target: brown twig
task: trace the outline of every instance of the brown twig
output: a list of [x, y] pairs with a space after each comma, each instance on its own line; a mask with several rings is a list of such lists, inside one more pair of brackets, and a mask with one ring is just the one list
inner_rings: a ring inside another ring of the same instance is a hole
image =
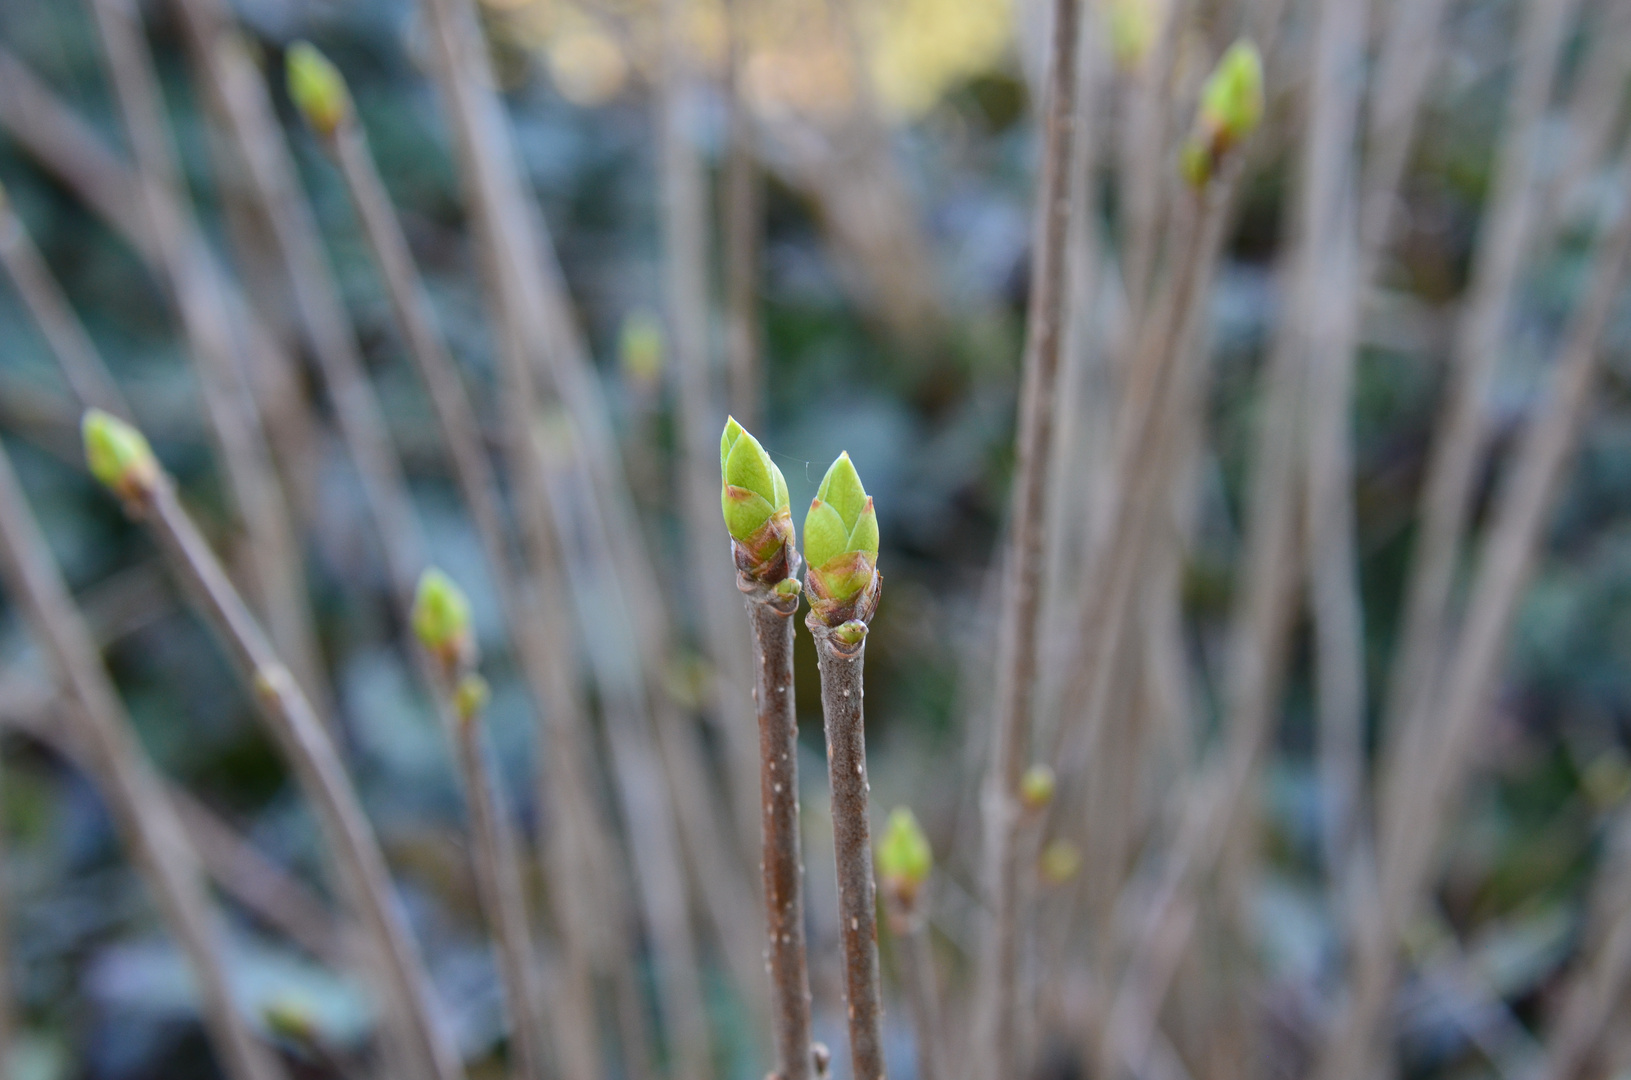
[[278, 1080], [284, 1075], [273, 1054], [258, 1040], [236, 1002], [226, 964], [222, 930], [203, 883], [196, 856], [152, 766], [134, 737], [128, 718], [33, 517], [6, 454], [0, 448], [0, 573], [69, 691], [83, 711], [85, 735], [111, 815], [134, 856], [199, 981], [204, 1021], [233, 1080]]
[[492, 934], [496, 962], [503, 979], [514, 1067], [511, 1074], [519, 1080], [542, 1080], [546, 1076], [541, 1031], [544, 1013], [536, 965], [537, 960], [522, 887], [518, 847], [498, 781], [489, 764], [480, 705], [458, 702], [459, 688], [449, 688], [442, 698], [442, 710], [452, 738], [465, 791], [473, 841], [472, 856], [485, 919]]
[[72, 391], [83, 407], [97, 407], [128, 419], [134, 419], [129, 405], [34, 243], [9, 200], [0, 191], [0, 261], [52, 351]]
[[1381, 789], [1395, 827], [1382, 831], [1379, 842], [1379, 884], [1375, 925], [1361, 944], [1353, 998], [1338, 1027], [1321, 1075], [1338, 1080], [1357, 1075], [1365, 1065], [1393, 984], [1396, 945], [1427, 884], [1439, 839], [1463, 788], [1515, 610], [1530, 575], [1538, 540], [1575, 441], [1599, 360], [1600, 339], [1624, 283], [1631, 238], [1631, 214], [1622, 213], [1619, 222], [1596, 246], [1586, 295], [1570, 320], [1552, 374], [1549, 394], [1526, 429], [1501, 492], [1494, 518], [1471, 589], [1467, 609], [1439, 688], [1423, 707], [1432, 709], [1432, 730], [1421, 735], [1410, 760], [1392, 762]]
[[1067, 250], [1072, 210], [1070, 198], [1076, 104], [1079, 6], [1076, 0], [1057, 0], [1052, 6], [1043, 160], [1037, 188], [1032, 280], [1017, 436], [1017, 458], [1010, 541], [1006, 555], [992, 762], [983, 795], [983, 886], [991, 910], [979, 975], [980, 1075], [1006, 1075], [1022, 1068], [1017, 1058], [1018, 952], [1021, 933], [1018, 786], [1031, 760], [1036, 685], [1038, 680], [1048, 494], [1054, 455], [1055, 402], [1068, 287]]
[[[706, 1073], [706, 1022], [695, 987], [699, 978], [687, 923], [682, 851], [694, 864], [696, 885], [737, 980], [751, 999], [763, 971], [743, 903], [751, 893], [728, 858], [706, 793], [709, 783], [692, 738], [657, 679], [670, 655], [664, 597], [642, 541], [600, 390], [577, 333], [542, 218], [522, 189], [514, 145], [493, 88], [492, 73], [468, 4], [454, 0], [429, 0], [425, 7], [482, 249], [500, 337], [514, 466], [527, 494], [550, 500], [526, 512], [532, 549], [553, 545], [582, 562], [564, 575], [585, 626], [597, 627], [589, 642], [632, 641], [637, 648], [612, 657], [601, 647], [586, 650], [605, 707], [613, 771], [634, 852], [636, 893], [649, 926], [660, 978], [673, 981], [657, 1002], [681, 1051], [682, 1072]], [[537, 419], [546, 387], [556, 395], [545, 414], [556, 419], [543, 431]], [[548, 469], [538, 453], [538, 439], [551, 439], [552, 457]]]
[[393, 895], [387, 864], [331, 736], [302, 689], [282, 663], [177, 498], [169, 478], [160, 473], [152, 484], [127, 493], [127, 509], [147, 526], [197, 604], [212, 623], [242, 677], [252, 687], [258, 708], [312, 805], [341, 880], [357, 908], [383, 970], [382, 997], [396, 1003], [420, 1065], [442, 1080], [458, 1080], [464, 1074], [439, 1011], [418, 950]]
[[763, 366], [758, 309], [761, 233], [763, 226], [763, 182], [756, 156], [753, 118], [744, 80], [749, 53], [747, 20], [755, 7], [744, 0], [732, 0], [727, 4], [730, 50], [726, 71], [729, 108], [728, 148], [723, 177], [721, 206], [726, 362], [731, 412], [748, 430], [758, 430], [764, 403]]
[[847, 1022], [854, 1080], [883, 1080], [886, 1076], [882, 1030], [883, 1020], [876, 922], [876, 892], [870, 836], [863, 708], [863, 671], [865, 636], [853, 644], [847, 643], [812, 610], [805, 621], [816, 642], [825, 723], [837, 877]]
[[589, 956], [600, 889], [593, 878], [578, 871], [582, 847], [604, 845], [605, 826], [599, 823], [584, 776], [583, 709], [569, 672], [560, 614], [538, 604], [523, 568], [516, 565], [496, 479], [485, 447], [480, 423], [431, 310], [425, 288], [359, 122], [348, 111], [328, 140], [384, 282], [401, 332], [430, 395], [459, 489], [476, 529], [512, 641], [539, 711], [541, 736], [549, 742], [548, 754], [540, 754], [540, 786], [555, 826], [539, 838], [555, 884], [550, 893], [562, 944], [561, 987], [555, 998], [556, 1032], [568, 1080], [589, 1080], [600, 1073]]
[[947, 1067], [939, 995], [927, 920], [921, 908], [921, 894], [907, 898], [886, 889], [885, 904], [899, 968], [899, 976], [912, 1020], [917, 1052], [917, 1080], [947, 1080], [954, 1075]]
[[[212, 430], [249, 536], [256, 595], [279, 647], [304, 678], [318, 680], [321, 670], [299, 550], [282, 488], [272, 466], [256, 396], [246, 381], [231, 317], [240, 307], [228, 293], [225, 276], [210, 254], [185, 196], [177, 155], [167, 127], [157, 78], [137, 14], [126, 0], [95, 0], [93, 6], [104, 47], [106, 63], [137, 163], [135, 177], [125, 177], [137, 199], [136, 217], [145, 221], [126, 225], [126, 236], [148, 256], [169, 289], [188, 338]], [[89, 162], [94, 155], [82, 148], [79, 155]]]
[[727, 760], [726, 802], [733, 809], [744, 852], [754, 850], [758, 767], [748, 714], [746, 691], [753, 678], [747, 667], [751, 650], [732, 604], [728, 564], [709, 553], [719, 550], [718, 489], [715, 479], [717, 439], [724, 417], [710, 372], [708, 214], [704, 171], [695, 144], [695, 89], [686, 54], [688, 0], [663, 0], [662, 76], [657, 100], [660, 143], [659, 187], [663, 251], [663, 288], [677, 401], [679, 491], [683, 501], [684, 555], [689, 571], [680, 579], [694, 583], [686, 598], [697, 615], [702, 644], [713, 669], [712, 710]]
[[[802, 884], [803, 869], [799, 815], [797, 722], [793, 670], [794, 617], [799, 605], [799, 593], [787, 597], [741, 573], [737, 585], [744, 596], [753, 634], [756, 658], [754, 688], [759, 732], [763, 894], [771, 987], [776, 1074], [780, 1080], [809, 1080], [811, 1073], [811, 997], [807, 967]], [[788, 568], [788, 578], [796, 577], [797, 561]]]
[[381, 407], [366, 374], [351, 324], [322, 246], [312, 210], [302, 193], [288, 147], [261, 77], [234, 33], [229, 15], [216, 0], [182, 0], [177, 6], [196, 68], [245, 167], [251, 194], [270, 227], [270, 238], [286, 277], [302, 334], [319, 367], [385, 557], [385, 567], [399, 611], [406, 612], [423, 562], [423, 541], [397, 453], [392, 445]]
[[[180, 788], [170, 786], [166, 793], [206, 875], [231, 899], [319, 961], [341, 970], [351, 962], [343, 947], [344, 938], [328, 905], [256, 848], [215, 813]], [[44, 686], [18, 682], [16, 677], [0, 679], [0, 725], [29, 737], [94, 776], [98, 772], [93, 750], [82, 734], [89, 721], [69, 703]], [[100, 637], [92, 611], [81, 607], [95, 639]]]
[[[1541, 124], [1577, 0], [1535, 0], [1525, 10], [1518, 45], [1517, 77], [1507, 108], [1504, 131], [1451, 362], [1449, 390], [1443, 420], [1436, 431], [1421, 496], [1420, 532], [1406, 586], [1404, 614], [1387, 698], [1385, 763], [1415, 759], [1430, 720], [1424, 713], [1443, 676], [1444, 641], [1451, 592], [1472, 505], [1472, 495], [1486, 439], [1488, 398], [1516, 281], [1535, 232], [1538, 203], [1535, 170], [1542, 137]], [[1396, 803], [1383, 799], [1382, 833], [1404, 824], [1391, 819]]]

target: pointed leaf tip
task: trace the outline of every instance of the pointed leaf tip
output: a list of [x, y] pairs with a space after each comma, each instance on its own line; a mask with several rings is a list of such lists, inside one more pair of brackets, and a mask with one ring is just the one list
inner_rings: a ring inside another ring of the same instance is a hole
[[785, 480], [761, 444], [732, 418], [728, 420], [721, 438], [722, 505], [725, 521], [733, 539], [746, 544], [777, 514], [789, 510]]

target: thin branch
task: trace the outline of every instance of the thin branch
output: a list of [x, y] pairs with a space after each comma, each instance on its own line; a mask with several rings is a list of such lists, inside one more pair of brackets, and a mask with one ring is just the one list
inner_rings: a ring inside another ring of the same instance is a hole
[[1631, 214], [1622, 210], [1619, 222], [1599, 243], [1591, 267], [1588, 292], [1568, 324], [1551, 377], [1550, 391], [1527, 427], [1506, 478], [1472, 586], [1468, 606], [1440, 688], [1423, 707], [1431, 710], [1432, 729], [1421, 736], [1409, 761], [1394, 761], [1382, 788], [1394, 821], [1405, 827], [1381, 833], [1379, 885], [1375, 925], [1361, 944], [1353, 998], [1339, 1025], [1321, 1076], [1344, 1080], [1365, 1064], [1393, 986], [1398, 941], [1428, 882], [1439, 840], [1465, 785], [1517, 604], [1529, 579], [1539, 538], [1576, 439], [1599, 361], [1600, 339], [1625, 280], [1627, 255], [1631, 252]]
[[[798, 592], [785, 596], [741, 573], [737, 584], [745, 598], [756, 650], [754, 697], [759, 728], [763, 891], [772, 1000], [776, 1073], [779, 1080], [810, 1080], [812, 1067], [811, 1002], [807, 965], [802, 881], [803, 874], [799, 814], [797, 722], [793, 672], [794, 616], [798, 608]], [[787, 569], [789, 578], [797, 575], [797, 561]]]
[[247, 170], [251, 193], [270, 226], [270, 237], [287, 279], [303, 336], [320, 369], [384, 555], [388, 578], [400, 612], [406, 613], [423, 561], [423, 540], [397, 453], [391, 442], [380, 404], [364, 369], [354, 331], [322, 245], [313, 212], [302, 193], [286, 141], [260, 75], [234, 33], [229, 13], [215, 0], [179, 0], [178, 9], [196, 67]]
[[[350, 965], [343, 946], [345, 940], [328, 905], [259, 850], [202, 803], [180, 788], [169, 786], [166, 794], [208, 877], [230, 898], [316, 959], [339, 970]], [[94, 776], [97, 770], [93, 749], [81, 733], [90, 722], [70, 704], [42, 686], [20, 685], [10, 678], [0, 685], [0, 724], [42, 744]], [[91, 612], [85, 610], [86, 621], [95, 625]]]
[[663, 0], [662, 76], [657, 96], [660, 149], [659, 189], [663, 251], [663, 287], [677, 400], [679, 493], [683, 503], [685, 581], [693, 584], [685, 597], [698, 616], [699, 637], [713, 670], [712, 710], [727, 759], [726, 803], [733, 809], [744, 852], [754, 850], [759, 764], [751, 734], [746, 691], [754, 677], [748, 667], [751, 650], [733, 602], [728, 563], [709, 554], [721, 550], [716, 474], [717, 436], [725, 418], [711, 372], [708, 229], [710, 221], [704, 171], [695, 144], [696, 90], [686, 57], [689, 0]]
[[884, 1080], [887, 1075], [884, 1059], [883, 1020], [876, 922], [876, 892], [870, 836], [863, 708], [863, 673], [865, 638], [848, 645], [812, 610], [805, 622], [816, 641], [826, 732], [845, 988], [844, 995], [854, 1080]]
[[1033, 268], [1017, 435], [1017, 456], [1010, 539], [1005, 560], [992, 760], [983, 795], [983, 887], [990, 909], [977, 990], [980, 1026], [977, 1074], [996, 1076], [1019, 1072], [1018, 1045], [1020, 907], [1019, 783], [1031, 760], [1043, 601], [1042, 594], [1050, 472], [1055, 466], [1055, 406], [1068, 287], [1067, 252], [1072, 212], [1070, 197], [1076, 115], [1079, 6], [1076, 0], [1056, 0], [1052, 7], [1043, 154], [1035, 208]]
[[387, 865], [330, 733], [227, 578], [215, 556], [178, 501], [170, 479], [161, 473], [152, 484], [127, 494], [127, 510], [147, 526], [195, 601], [215, 628], [242, 678], [251, 686], [263, 719], [284, 753], [316, 815], [345, 892], [355, 904], [383, 970], [382, 997], [397, 1004], [418, 1061], [441, 1080], [461, 1080], [463, 1072], [438, 1008], [418, 950], [392, 892]]
[[545, 1056], [541, 1035], [544, 1008], [536, 968], [536, 955], [521, 882], [519, 850], [500, 785], [489, 764], [481, 707], [449, 699], [458, 697], [461, 689], [450, 689], [441, 699], [442, 710], [456, 748], [474, 840], [472, 854], [485, 917], [493, 939], [495, 957], [504, 985], [514, 1067], [512, 1075], [523, 1080], [545, 1080]]
[[327, 142], [339, 166], [384, 283], [403, 338], [429, 393], [462, 497], [474, 524], [509, 632], [540, 717], [540, 785], [553, 825], [540, 838], [553, 883], [551, 891], [563, 956], [553, 1014], [567, 1080], [590, 1080], [601, 1072], [595, 1028], [589, 953], [601, 891], [594, 875], [581, 874], [578, 850], [604, 845], [606, 828], [593, 805], [583, 742], [583, 706], [568, 668], [570, 651], [560, 613], [540, 604], [512, 553], [498, 483], [485, 447], [480, 422], [434, 318], [426, 290], [359, 123], [348, 111]]
[[94, 345], [9, 200], [0, 191], [0, 261], [49, 346], [81, 407], [97, 407], [128, 419], [134, 419], [127, 402]]
[[204, 1019], [225, 1069], [234, 1080], [280, 1080], [284, 1072], [238, 1008], [227, 968], [222, 928], [205, 889], [198, 863], [157, 775], [134, 736], [131, 724], [35, 521], [5, 451], [0, 448], [0, 573], [62, 680], [83, 711], [85, 738], [110, 812], [198, 979]]
[[168, 129], [157, 78], [137, 13], [127, 0], [94, 0], [93, 6], [104, 47], [106, 64], [137, 163], [136, 176], [125, 178], [139, 198], [136, 216], [146, 218], [142, 227], [125, 235], [149, 257], [168, 289], [188, 339], [210, 424], [250, 540], [255, 590], [275, 640], [304, 678], [319, 679], [321, 668], [298, 545], [283, 491], [272, 465], [255, 393], [246, 381], [244, 364], [230, 318], [239, 307], [227, 291], [224, 274], [209, 252], [185, 194], [177, 154]]
[[729, 109], [728, 147], [723, 176], [721, 206], [726, 363], [731, 411], [748, 430], [760, 429], [765, 391], [758, 300], [763, 218], [763, 181], [756, 155], [753, 117], [745, 83], [749, 47], [748, 20], [755, 7], [746, 0], [729, 0], [727, 11], [730, 48], [726, 72]]
[[[1541, 124], [1577, 0], [1533, 0], [1525, 10], [1519, 39], [1516, 82], [1510, 99], [1491, 192], [1474, 257], [1472, 277], [1451, 359], [1449, 396], [1434, 439], [1421, 498], [1419, 535], [1406, 587], [1404, 613], [1389, 689], [1386, 713], [1385, 767], [1417, 757], [1431, 719], [1425, 712], [1441, 680], [1450, 599], [1488, 429], [1488, 399], [1516, 282], [1536, 231], [1538, 200], [1535, 172], [1542, 137]], [[1393, 799], [1383, 798], [1382, 837], [1403, 827], [1413, 829], [1419, 824], [1397, 821]]]

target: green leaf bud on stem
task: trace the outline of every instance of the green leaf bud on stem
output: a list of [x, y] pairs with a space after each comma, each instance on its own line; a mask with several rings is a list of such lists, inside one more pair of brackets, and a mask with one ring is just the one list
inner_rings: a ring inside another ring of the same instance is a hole
[[469, 667], [474, 662], [474, 645], [468, 600], [456, 583], [439, 569], [431, 568], [424, 571], [419, 580], [411, 614], [412, 627], [421, 644], [441, 666], [445, 675], [451, 677]]
[[465, 675], [461, 678], [453, 694], [453, 703], [455, 715], [461, 724], [469, 724], [478, 720], [490, 698], [490, 689], [486, 680], [479, 674], [473, 672]]
[[1057, 886], [1067, 883], [1080, 871], [1082, 863], [1081, 853], [1075, 844], [1065, 839], [1057, 839], [1046, 846], [1040, 855], [1038, 868], [1040, 876], [1045, 884]]
[[150, 495], [161, 475], [159, 465], [145, 437], [132, 425], [99, 409], [93, 408], [86, 411], [82, 420], [82, 433], [88, 467], [94, 477], [126, 502], [142, 502]]
[[306, 1049], [319, 1043], [319, 1028], [314, 1008], [308, 1000], [294, 995], [285, 994], [274, 998], [265, 1005], [262, 1011], [262, 1019], [269, 1033], [274, 1037]]
[[1157, 32], [1165, 16], [1165, 0], [1109, 0], [1107, 13], [1108, 33], [1112, 56], [1123, 71], [1133, 71], [1142, 67], [1154, 43]]
[[900, 807], [892, 811], [876, 847], [876, 860], [880, 879], [886, 894], [895, 898], [906, 907], [910, 907], [932, 870], [933, 864], [932, 848], [910, 808]]
[[[876, 567], [879, 548], [879, 534], [872, 498], [867, 494], [846, 452], [829, 467], [807, 514], [805, 524], [804, 555], [807, 564], [806, 589], [812, 608], [828, 626], [837, 627], [851, 621], [868, 622], [876, 605], [881, 576]], [[846, 630], [853, 641], [845, 639], [846, 644], [858, 644], [853, 629]]]
[[307, 123], [317, 135], [325, 139], [331, 137], [350, 111], [351, 100], [344, 78], [334, 64], [308, 42], [296, 41], [286, 52], [286, 80], [289, 95]]
[[1186, 179], [1198, 189], [1216, 176], [1226, 156], [1243, 144], [1261, 123], [1264, 107], [1263, 72], [1260, 54], [1252, 41], [1242, 38], [1229, 47], [1204, 86], [1194, 127], [1182, 150], [1181, 165]]
[[728, 419], [720, 443], [723, 516], [729, 533], [738, 570], [763, 585], [775, 587], [795, 573], [794, 536], [786, 479], [759, 442], [733, 419]]
[[1038, 763], [1032, 765], [1022, 776], [1019, 787], [1020, 802], [1025, 809], [1034, 813], [1045, 809], [1052, 800], [1056, 790], [1056, 777], [1053, 769], [1046, 764]]

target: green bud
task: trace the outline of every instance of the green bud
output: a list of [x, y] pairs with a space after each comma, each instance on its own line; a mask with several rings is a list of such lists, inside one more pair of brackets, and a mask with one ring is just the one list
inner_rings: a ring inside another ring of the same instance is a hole
[[308, 42], [296, 41], [286, 51], [286, 80], [289, 95], [315, 133], [324, 138], [331, 137], [350, 110], [350, 97], [344, 78], [336, 67], [318, 50]]
[[1073, 842], [1063, 839], [1057, 839], [1046, 846], [1040, 855], [1038, 868], [1042, 880], [1048, 885], [1061, 885], [1071, 880], [1081, 870], [1082, 860], [1080, 851]]
[[877, 844], [876, 859], [880, 878], [886, 891], [898, 897], [906, 904], [910, 904], [928, 877], [933, 867], [933, 853], [928, 841], [912, 811], [904, 806], [892, 811], [887, 824]]
[[99, 409], [91, 408], [86, 411], [82, 419], [82, 433], [88, 467], [95, 478], [124, 500], [139, 500], [150, 494], [160, 475], [159, 466], [145, 437], [132, 425]]
[[792, 552], [794, 538], [786, 479], [759, 442], [733, 419], [729, 417], [721, 438], [722, 510], [727, 529], [733, 541], [738, 569], [764, 584], [772, 586], [793, 575]]
[[456, 671], [473, 661], [473, 642], [469, 604], [465, 594], [446, 574], [435, 568], [425, 570], [419, 580], [411, 615], [412, 627], [422, 646], [449, 671]]
[[469, 724], [478, 719], [490, 698], [490, 687], [482, 676], [472, 672], [461, 678], [453, 696], [454, 711], [460, 723]]
[[285, 993], [266, 1003], [262, 1011], [263, 1022], [272, 1036], [303, 1046], [314, 1046], [319, 1040], [317, 1017], [311, 1004], [303, 998]]
[[655, 386], [661, 377], [664, 360], [664, 341], [661, 323], [647, 311], [635, 311], [623, 319], [619, 335], [619, 365], [629, 384], [643, 390]]
[[1142, 66], [1153, 45], [1163, 4], [1158, 0], [1109, 0], [1107, 16], [1109, 40], [1113, 57], [1123, 70], [1136, 70]]
[[867, 495], [847, 453], [842, 453], [828, 470], [806, 516], [804, 553], [808, 568], [806, 583], [813, 607], [830, 626], [856, 618], [864, 622], [870, 618], [870, 602], [875, 599], [876, 567], [880, 539], [872, 498]]
[[1239, 39], [1226, 51], [1204, 86], [1194, 128], [1182, 150], [1181, 164], [1185, 177], [1197, 188], [1215, 176], [1224, 157], [1243, 143], [1260, 125], [1264, 108], [1263, 72], [1260, 54], [1251, 40]]
[[1046, 764], [1039, 763], [1031, 766], [1022, 776], [1019, 787], [1019, 797], [1022, 804], [1026, 809], [1034, 812], [1042, 810], [1051, 802], [1055, 792], [1056, 780], [1054, 771]]

